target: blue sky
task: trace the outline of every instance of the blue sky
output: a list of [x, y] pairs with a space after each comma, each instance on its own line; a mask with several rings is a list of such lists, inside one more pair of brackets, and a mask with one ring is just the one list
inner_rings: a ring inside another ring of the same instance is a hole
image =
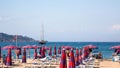
[[108, 41], [120, 41], [120, 0], [0, 0], [0, 32], [2, 32], [15, 35], [15, 34], [19, 35], [23, 35], [31, 37], [37, 40], [40, 40], [41, 30], [41, 24], [44, 23], [45, 37], [46, 40], [51, 41], [101, 41], [99, 42]]

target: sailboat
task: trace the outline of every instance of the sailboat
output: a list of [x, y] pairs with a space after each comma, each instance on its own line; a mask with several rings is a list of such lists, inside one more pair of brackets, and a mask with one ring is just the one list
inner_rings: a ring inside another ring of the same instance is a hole
[[44, 40], [44, 25], [42, 23], [41, 29], [42, 27], [41, 32], [41, 41], [40, 39], [39, 44], [44, 45], [42, 44], [46, 44], [47, 41]]

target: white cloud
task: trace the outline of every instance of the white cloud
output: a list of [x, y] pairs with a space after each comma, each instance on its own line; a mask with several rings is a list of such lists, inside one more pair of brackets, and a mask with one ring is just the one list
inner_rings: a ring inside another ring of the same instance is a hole
[[12, 19], [10, 17], [0, 16], [0, 21], [7, 21]]
[[112, 26], [112, 30], [114, 30], [119, 31], [120, 29], [120, 24], [116, 24]]

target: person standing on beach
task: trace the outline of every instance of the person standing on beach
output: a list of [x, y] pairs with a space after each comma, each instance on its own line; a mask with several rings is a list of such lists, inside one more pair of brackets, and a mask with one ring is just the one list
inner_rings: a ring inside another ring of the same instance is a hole
[[3, 58], [3, 62], [6, 66], [6, 55], [4, 53]]

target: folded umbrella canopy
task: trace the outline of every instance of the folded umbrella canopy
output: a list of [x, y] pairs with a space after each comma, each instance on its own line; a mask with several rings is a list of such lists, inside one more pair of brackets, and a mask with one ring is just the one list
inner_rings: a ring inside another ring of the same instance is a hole
[[67, 68], [67, 64], [66, 57], [65, 49], [63, 49], [62, 52], [60, 63], [60, 67], [58, 68]]
[[11, 49], [9, 47], [8, 51], [6, 63], [7, 66], [11, 66], [12, 64], [11, 52]]
[[110, 49], [120, 49], [120, 45], [118, 45], [110, 47]]
[[32, 49], [34, 47], [30, 45], [26, 45], [26, 46], [21, 47], [27, 49]]
[[54, 54], [56, 57], [56, 46], [54, 46]]
[[98, 47], [94, 45], [91, 44], [84, 47], [88, 47], [90, 49], [97, 49]]
[[45, 53], [46, 51], [45, 46], [42, 46], [41, 54], [41, 58], [44, 58], [46, 56]]
[[61, 47], [67, 50], [75, 49], [71, 46], [63, 46]]
[[1, 49], [5, 50], [10, 49], [17, 49], [19, 47], [12, 45], [7, 45], [9, 46], [5, 46]]
[[79, 63], [82, 64], [82, 47], [79, 52]]
[[50, 46], [49, 51], [49, 56], [52, 56], [52, 46]]
[[77, 47], [76, 52], [75, 61], [75, 65], [78, 66], [79, 66], [79, 51]]
[[70, 52], [70, 53], [69, 66], [69, 68], [75, 68], [75, 64], [74, 53], [72, 49]]
[[82, 55], [82, 59], [84, 60], [88, 57], [89, 53], [89, 48], [87, 47], [83, 47], [82, 52], [83, 52]]
[[22, 63], [26, 63], [26, 49], [24, 47], [22, 58]]

